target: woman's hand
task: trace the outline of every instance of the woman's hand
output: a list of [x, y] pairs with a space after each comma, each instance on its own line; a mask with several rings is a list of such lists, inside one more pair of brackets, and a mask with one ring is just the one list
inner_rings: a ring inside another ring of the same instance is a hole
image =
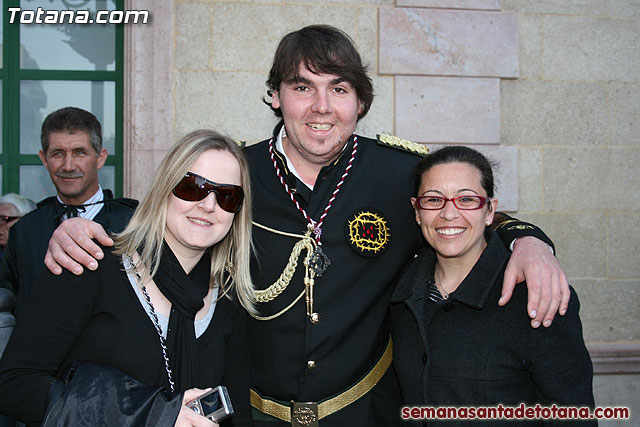
[[204, 389], [192, 388], [184, 392], [183, 400], [183, 404], [178, 415], [175, 425], [175, 427], [219, 427], [219, 425], [204, 417], [198, 414], [190, 408], [186, 406], [187, 403], [193, 400], [210, 389]]

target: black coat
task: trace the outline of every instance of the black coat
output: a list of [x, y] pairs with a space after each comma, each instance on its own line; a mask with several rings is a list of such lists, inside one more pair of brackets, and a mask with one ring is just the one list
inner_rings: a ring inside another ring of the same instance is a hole
[[551, 327], [533, 329], [526, 311], [527, 291], [525, 284], [518, 284], [509, 303], [503, 307], [496, 305], [501, 293], [504, 270], [510, 254], [500, 242], [494, 232], [489, 232], [489, 244], [474, 267], [456, 291], [445, 302], [435, 303], [428, 299], [427, 284], [433, 277], [433, 271], [436, 260], [434, 251], [427, 247], [407, 266], [392, 297], [391, 311], [394, 345], [394, 363], [400, 382], [404, 403], [408, 405], [449, 406], [509, 405], [516, 406], [523, 402], [533, 404], [593, 407], [592, 380], [592, 364], [583, 340], [581, 323], [578, 315], [579, 301], [573, 289], [568, 310], [565, 316], [556, 316]]
[[[46, 269], [44, 259], [50, 238], [59, 224], [60, 204], [55, 196], [44, 199], [38, 203], [38, 208], [24, 216], [12, 227], [2, 263], [2, 287], [8, 288], [15, 294], [17, 299], [14, 312], [18, 317], [33, 288], [36, 284], [36, 280]], [[103, 190], [105, 204], [93, 220], [102, 225], [107, 232], [117, 233], [124, 230], [138, 203], [136, 200], [123, 198], [114, 199], [111, 190]]]
[[[149, 386], [163, 386], [168, 389], [168, 378], [158, 333], [123, 269], [120, 256], [116, 256], [107, 248], [102, 248], [106, 255], [95, 271], [86, 270], [79, 277], [65, 270], [59, 277], [45, 271], [42, 276], [42, 285], [34, 289], [16, 326], [0, 363], [0, 412], [31, 424], [38, 424], [43, 417], [52, 380], [63, 372], [74, 360], [89, 361], [115, 368]], [[246, 313], [237, 303], [222, 297], [216, 303], [213, 316], [206, 330], [197, 339], [199, 370], [195, 373], [196, 387], [202, 388], [226, 385], [236, 414], [221, 426], [246, 426], [252, 424], [249, 404], [247, 367], [249, 362], [246, 339]], [[114, 394], [114, 390], [105, 390], [107, 396]], [[140, 399], [139, 395], [131, 397], [132, 401]]]

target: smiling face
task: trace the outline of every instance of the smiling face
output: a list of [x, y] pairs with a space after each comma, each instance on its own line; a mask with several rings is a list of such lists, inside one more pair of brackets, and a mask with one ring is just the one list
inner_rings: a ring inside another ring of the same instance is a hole
[[[176, 256], [180, 261], [201, 256], [204, 251], [222, 240], [230, 230], [235, 214], [225, 211], [217, 204], [215, 192], [211, 192], [201, 201], [191, 202], [180, 199], [172, 193], [168, 196], [165, 239]], [[189, 171], [219, 184], [225, 184], [242, 185], [241, 178], [240, 166], [233, 154], [222, 150], [208, 150], [201, 154], [195, 163], [190, 167]]]
[[[424, 237], [434, 249], [439, 257], [452, 258], [459, 258], [472, 263], [476, 262], [486, 245], [484, 234], [486, 224], [492, 222], [494, 213], [498, 203], [494, 198], [482, 208], [475, 210], [458, 210], [451, 201], [446, 202], [442, 210], [428, 210], [418, 209], [415, 204], [416, 198], [411, 198], [416, 214], [416, 220], [420, 225]], [[423, 173], [418, 194], [420, 196], [430, 195], [451, 198], [463, 195], [474, 195], [486, 197], [487, 195], [481, 184], [481, 174], [478, 169], [467, 163], [454, 162], [435, 165]]]
[[75, 133], [61, 132], [52, 132], [49, 136], [49, 146], [46, 153], [40, 150], [39, 157], [47, 170], [61, 200], [67, 204], [82, 204], [98, 191], [98, 171], [105, 163], [107, 156], [107, 150], [103, 149], [97, 154], [92, 146], [88, 133], [80, 131]]
[[279, 89], [273, 93], [272, 107], [281, 109], [285, 125], [287, 137], [283, 142], [287, 155], [291, 156], [291, 149], [295, 150], [295, 156], [308, 165], [326, 165], [336, 158], [355, 129], [358, 115], [363, 111], [356, 92], [351, 84], [339, 76], [328, 74], [315, 74], [303, 65], [299, 65], [298, 75], [282, 82]]

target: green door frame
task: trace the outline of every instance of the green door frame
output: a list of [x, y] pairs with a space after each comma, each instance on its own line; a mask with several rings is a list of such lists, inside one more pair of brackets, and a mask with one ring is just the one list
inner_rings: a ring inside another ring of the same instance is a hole
[[[2, 82], [2, 152], [0, 156], [0, 164], [2, 164], [2, 193], [19, 192], [20, 184], [20, 165], [41, 165], [40, 159], [36, 154], [20, 154], [20, 81], [25, 80], [95, 81], [106, 81], [115, 82], [115, 154], [110, 153], [105, 164], [115, 167], [115, 188], [112, 189], [117, 197], [121, 197], [123, 189], [123, 142], [124, 68], [124, 24], [117, 24], [115, 37], [116, 49], [116, 63], [114, 71], [77, 71], [55, 70], [21, 70], [20, 65], [19, 24], [9, 24], [9, 7], [20, 7], [20, 0], [4, 0], [1, 15], [3, 22], [3, 60], [0, 75]], [[115, 0], [117, 10], [124, 10], [124, 0]]]

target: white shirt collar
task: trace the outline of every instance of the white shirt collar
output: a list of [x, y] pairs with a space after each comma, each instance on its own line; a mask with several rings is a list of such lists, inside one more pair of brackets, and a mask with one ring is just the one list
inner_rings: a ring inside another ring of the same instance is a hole
[[[103, 203], [99, 203], [104, 200], [104, 196], [103, 191], [100, 184], [96, 193], [91, 197], [82, 203], [85, 205], [93, 203], [97, 203], [97, 204], [86, 207], [84, 211], [79, 211], [78, 214], [79, 217], [88, 219], [92, 221], [100, 211], [104, 205]], [[57, 199], [61, 204], [66, 205], [60, 198], [57, 194]]]
[[301, 175], [297, 171], [294, 166], [292, 161], [288, 157], [283, 147], [282, 139], [286, 136], [286, 132], [284, 124], [281, 128], [279, 133], [276, 139], [275, 146], [278, 151], [283, 155], [287, 163], [287, 165], [293, 175], [301, 182], [310, 189], [313, 190], [313, 186], [306, 183], [302, 180]]

